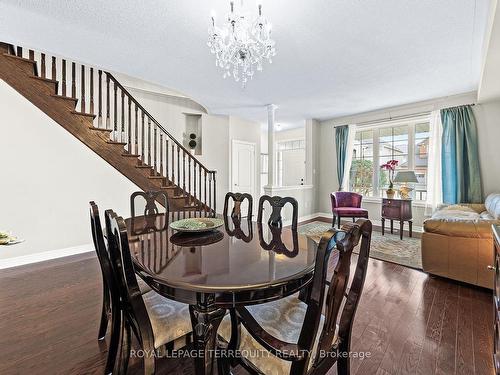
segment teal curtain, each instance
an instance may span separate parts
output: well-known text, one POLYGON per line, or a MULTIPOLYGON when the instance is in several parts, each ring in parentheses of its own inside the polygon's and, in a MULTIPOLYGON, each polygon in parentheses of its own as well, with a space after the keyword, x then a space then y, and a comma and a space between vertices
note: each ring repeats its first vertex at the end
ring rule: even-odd
POLYGON ((342 183, 344 175, 345 162, 347 157, 348 137, 349 130, 347 125, 342 126, 335 127, 336 157, 337 155, 337 175, 339 183, 339 190, 342 190, 342 183))
POLYGON ((470 105, 441 109, 441 118, 443 127, 442 144, 442 177, 443 199, 444 203, 452 204, 461 203, 478 203, 482 202, 482 188, 479 163, 478 148, 478 140, 476 123, 472 109, 470 105))

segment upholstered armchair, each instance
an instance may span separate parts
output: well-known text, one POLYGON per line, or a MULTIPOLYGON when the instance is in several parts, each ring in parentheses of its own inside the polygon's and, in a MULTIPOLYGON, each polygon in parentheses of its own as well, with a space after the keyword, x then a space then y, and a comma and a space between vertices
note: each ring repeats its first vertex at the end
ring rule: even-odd
POLYGON ((338 217, 338 228, 340 228, 340 224, 341 218, 349 217, 353 219, 353 223, 356 218, 368 218, 368 210, 361 208, 362 195, 356 193, 339 191, 340 192, 333 192, 330 194, 331 198, 332 210, 333 217, 332 222, 332 226, 334 227, 338 217))

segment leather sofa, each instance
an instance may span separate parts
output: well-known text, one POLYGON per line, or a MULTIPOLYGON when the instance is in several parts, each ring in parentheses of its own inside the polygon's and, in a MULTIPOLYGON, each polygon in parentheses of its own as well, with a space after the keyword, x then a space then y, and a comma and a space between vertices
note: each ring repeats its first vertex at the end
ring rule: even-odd
POLYGON ((491 224, 500 224, 500 194, 490 194, 484 204, 463 204, 447 206, 439 210, 429 219, 424 222, 424 230, 421 241, 423 270, 428 273, 492 289, 493 288, 494 272, 488 266, 494 266, 494 254, 491 224))

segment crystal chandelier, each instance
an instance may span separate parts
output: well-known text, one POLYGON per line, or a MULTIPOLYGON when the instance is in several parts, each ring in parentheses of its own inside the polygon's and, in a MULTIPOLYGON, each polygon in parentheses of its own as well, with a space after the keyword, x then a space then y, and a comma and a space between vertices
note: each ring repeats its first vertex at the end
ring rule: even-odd
POLYGON ((262 71, 263 63, 266 59, 272 64, 272 57, 276 55, 275 42, 270 38, 271 30, 271 25, 262 15, 262 4, 258 1, 258 15, 256 19, 252 21, 242 12, 243 4, 243 0, 241 0, 241 6, 239 11, 234 9, 234 1, 230 1, 230 12, 227 16, 226 22, 220 27, 216 26, 215 21, 215 14, 212 12, 208 43, 210 50, 216 56, 216 66, 221 67, 224 71, 223 77, 225 78, 232 75, 237 82, 241 81, 243 88, 246 84, 248 79, 252 79, 256 68, 258 71, 262 71))

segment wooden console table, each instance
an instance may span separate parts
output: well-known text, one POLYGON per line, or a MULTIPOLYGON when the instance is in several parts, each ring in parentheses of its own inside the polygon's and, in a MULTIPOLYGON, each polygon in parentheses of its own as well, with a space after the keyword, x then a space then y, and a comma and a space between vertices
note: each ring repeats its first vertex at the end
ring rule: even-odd
POLYGON ((409 236, 412 237, 412 201, 404 199, 393 199, 383 198, 382 201, 381 213, 382 227, 382 235, 384 235, 385 229, 385 219, 390 220, 390 225, 391 235, 393 232, 393 221, 395 220, 399 221, 400 225, 400 238, 402 241, 403 237, 404 222, 408 220, 409 226, 409 236))

